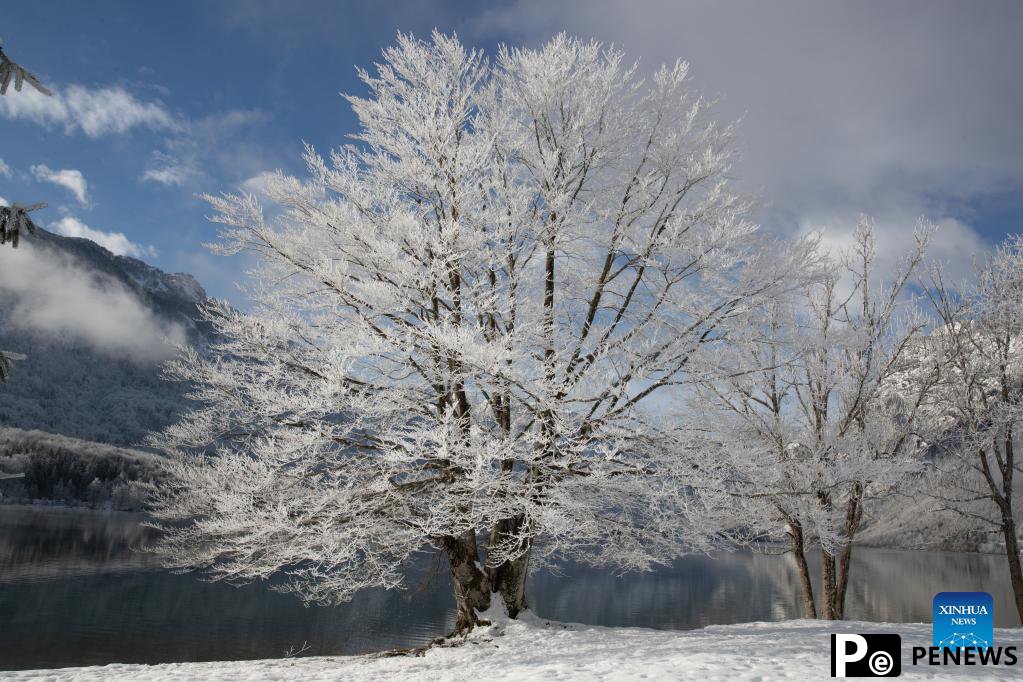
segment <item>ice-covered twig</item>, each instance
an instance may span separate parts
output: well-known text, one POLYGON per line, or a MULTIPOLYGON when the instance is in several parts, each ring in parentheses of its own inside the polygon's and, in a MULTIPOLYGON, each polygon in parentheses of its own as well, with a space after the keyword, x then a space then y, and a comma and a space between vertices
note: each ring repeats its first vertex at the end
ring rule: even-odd
POLYGON ((5 95, 13 78, 15 91, 21 92, 24 81, 44 95, 51 96, 52 92, 40 82, 36 76, 10 59, 4 52, 0 45, 0 95, 5 95))

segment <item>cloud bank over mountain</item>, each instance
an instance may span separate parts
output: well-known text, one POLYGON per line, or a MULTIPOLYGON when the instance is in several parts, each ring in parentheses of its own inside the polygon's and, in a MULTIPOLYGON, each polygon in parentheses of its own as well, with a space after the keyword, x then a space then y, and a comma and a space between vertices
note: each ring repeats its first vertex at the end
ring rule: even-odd
POLYGON ((149 431, 162 428, 174 420, 185 407, 184 386, 160 378, 160 362, 173 356, 175 344, 204 345, 210 332, 199 318, 197 306, 206 300, 205 291, 191 275, 165 273, 134 258, 118 255, 88 239, 64 237, 42 230, 17 248, 0 251, 0 348, 28 356, 16 365, 10 381, 0 391, 0 422, 6 426, 47 431, 80 438, 123 445, 137 444, 149 431))
POLYGON ((20 248, 3 254, 3 266, 0 270, 0 291, 15 301, 4 323, 17 328, 56 336, 70 335, 88 344, 96 351, 148 361, 164 359, 172 353, 174 344, 184 343, 185 335, 181 324, 161 319, 133 293, 115 279, 96 272, 66 255, 33 247, 29 242, 20 248))

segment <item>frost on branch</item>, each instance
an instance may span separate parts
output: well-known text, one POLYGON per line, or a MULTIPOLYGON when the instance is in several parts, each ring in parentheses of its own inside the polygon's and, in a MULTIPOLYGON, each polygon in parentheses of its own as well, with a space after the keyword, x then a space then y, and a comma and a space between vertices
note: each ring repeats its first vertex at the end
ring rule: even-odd
POLYGON ((13 79, 15 91, 20 92, 25 82, 44 95, 51 96, 52 92, 41 83, 36 76, 14 62, 8 57, 0 45, 0 96, 6 94, 13 79))
POLYGON ((32 220, 29 212, 46 207, 47 203, 38 203, 26 206, 15 203, 9 206, 0 206, 0 247, 10 241, 12 248, 18 248, 20 238, 23 233, 34 234, 38 227, 32 220))
POLYGON ((560 35, 538 50, 501 48, 493 61, 437 33, 427 42, 402 35, 373 72, 359 72, 367 93, 347 97, 361 125, 352 144, 323 157, 307 147, 308 178, 274 177, 263 196, 207 196, 222 227, 222 252, 254 252, 260 261, 250 283, 252 313, 213 305, 206 314, 225 339, 203 354, 188 353, 168 369, 173 378, 191 382, 198 409, 154 441, 174 454, 180 485, 160 493, 159 517, 174 522, 163 548, 171 562, 230 580, 248 580, 285 572, 289 588, 309 600, 338 601, 367 586, 399 587, 404 562, 429 547, 447 552, 455 584, 459 629, 469 627, 498 591, 512 616, 525 606, 524 577, 539 562, 567 559, 636 570, 714 545, 719 515, 694 496, 659 406, 675 399, 696 356, 720 341, 720 331, 790 289, 812 245, 768 248, 747 216, 751 204, 729 187, 733 130, 710 119, 710 103, 690 91, 685 62, 663 68, 644 82, 620 52, 560 35))

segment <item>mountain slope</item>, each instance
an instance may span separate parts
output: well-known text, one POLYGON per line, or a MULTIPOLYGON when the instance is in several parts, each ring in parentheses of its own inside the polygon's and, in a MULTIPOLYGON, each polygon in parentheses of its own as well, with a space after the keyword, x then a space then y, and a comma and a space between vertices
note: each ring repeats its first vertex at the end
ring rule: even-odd
POLYGON ((62 237, 42 230, 16 253, 0 252, 0 267, 8 266, 8 278, 0 277, 0 349, 26 354, 27 359, 16 364, 10 381, 0 387, 0 426, 42 430, 88 440, 121 445, 136 445, 151 431, 173 422, 184 408, 184 386, 161 379, 158 364, 172 352, 163 339, 169 335, 174 341, 202 345, 208 337, 208 328, 199 318, 197 306, 206 300, 205 290, 188 274, 168 274, 137 259, 114 254, 88 239, 62 237), (22 277, 34 278, 46 269, 49 277, 41 286, 49 289, 37 301, 33 285, 12 281, 16 264, 23 268, 22 277), (70 300, 63 308, 58 303, 70 300), (122 337, 109 339, 104 334, 122 337))

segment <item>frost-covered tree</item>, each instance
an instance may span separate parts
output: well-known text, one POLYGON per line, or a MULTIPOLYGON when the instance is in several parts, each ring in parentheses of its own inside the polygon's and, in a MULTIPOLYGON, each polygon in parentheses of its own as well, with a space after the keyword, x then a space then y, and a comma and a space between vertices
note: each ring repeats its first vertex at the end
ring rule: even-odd
POLYGON ((38 227, 33 221, 29 213, 38 209, 46 207, 46 203, 38 203, 26 206, 15 203, 8 206, 0 206, 0 246, 9 242, 14 249, 18 247, 22 234, 34 234, 38 227))
MULTIPOLYGON (((46 203, 38 203, 27 207, 15 203, 10 206, 0 206, 0 246, 8 242, 16 249, 22 233, 34 233, 36 227, 28 213, 39 208, 46 207, 46 203)), ((16 91, 21 92, 24 81, 28 83, 44 95, 52 94, 35 76, 11 60, 0 47, 0 96, 5 95, 13 79, 16 91)), ((12 368, 12 363, 17 360, 24 359, 23 355, 0 350, 0 383, 6 382, 12 368)))
POLYGON ((562 36, 535 50, 501 48, 492 64, 451 37, 435 34, 428 43, 401 35, 374 73, 359 72, 369 95, 348 97, 361 126, 354 143, 323 158, 307 148, 308 179, 277 176, 267 183, 266 196, 211 196, 226 252, 249 251, 260 259, 251 281, 252 312, 212 305, 207 314, 224 338, 206 354, 189 353, 169 368, 172 377, 192 382, 199 408, 154 441, 174 454, 178 485, 158 492, 158 517, 170 522, 162 548, 174 566, 203 568, 219 579, 248 580, 285 572, 289 589, 310 600, 342 601, 360 588, 401 586, 403 563, 416 552, 437 547, 450 559, 459 630, 469 629, 497 591, 513 616, 525 606, 524 583, 530 565, 563 558, 626 569, 647 567, 709 543, 700 505, 677 476, 675 453, 656 437, 660 417, 643 406, 677 389, 699 349, 718 338, 717 329, 785 289, 806 252, 800 249, 765 251, 748 214, 749 202, 729 189, 733 130, 709 119, 710 103, 691 93, 681 61, 643 81, 618 51, 562 36))
POLYGON ((732 499, 731 518, 754 539, 768 538, 786 541, 800 576, 802 611, 806 618, 842 619, 852 551, 865 509, 873 498, 893 492, 909 475, 920 470, 920 440, 914 433, 927 382, 909 383, 901 377, 908 360, 907 350, 925 329, 925 320, 903 296, 910 277, 920 264, 927 237, 926 229, 918 233, 917 246, 886 279, 876 264, 876 247, 870 223, 862 220, 854 235, 853 245, 834 260, 823 278, 810 284, 798 297, 770 300, 758 312, 730 326, 728 344, 722 346, 706 380, 701 381, 691 401, 694 424, 687 449, 702 473, 701 489, 732 499), (819 612, 805 553, 815 544, 822 552, 819 612))
MULTIPOLYGON (((9 206, 0 206, 0 246, 9 242, 13 248, 17 248, 22 233, 33 234, 38 228, 27 213, 45 207, 46 203, 38 203, 30 206, 22 206, 16 203, 9 206)), ((7 351, 0 351, 0 383, 5 383, 10 375, 14 361, 26 359, 24 355, 7 351)))
POLYGON ((928 478, 927 496, 937 502, 936 509, 960 517, 959 530, 981 530, 997 534, 1004 543, 1010 580, 1019 616, 1023 621, 1023 569, 1020 554, 1018 499, 1021 487, 1016 475, 1023 472, 1023 463, 1015 456, 1016 438, 1023 420, 1023 238, 1015 235, 999 247, 993 255, 979 265, 974 280, 958 287, 947 286, 939 270, 933 273, 927 293, 941 324, 919 349, 920 365, 939 364, 941 371, 940 380, 931 392, 925 407, 933 438, 941 450, 934 463, 934 475, 928 478))

